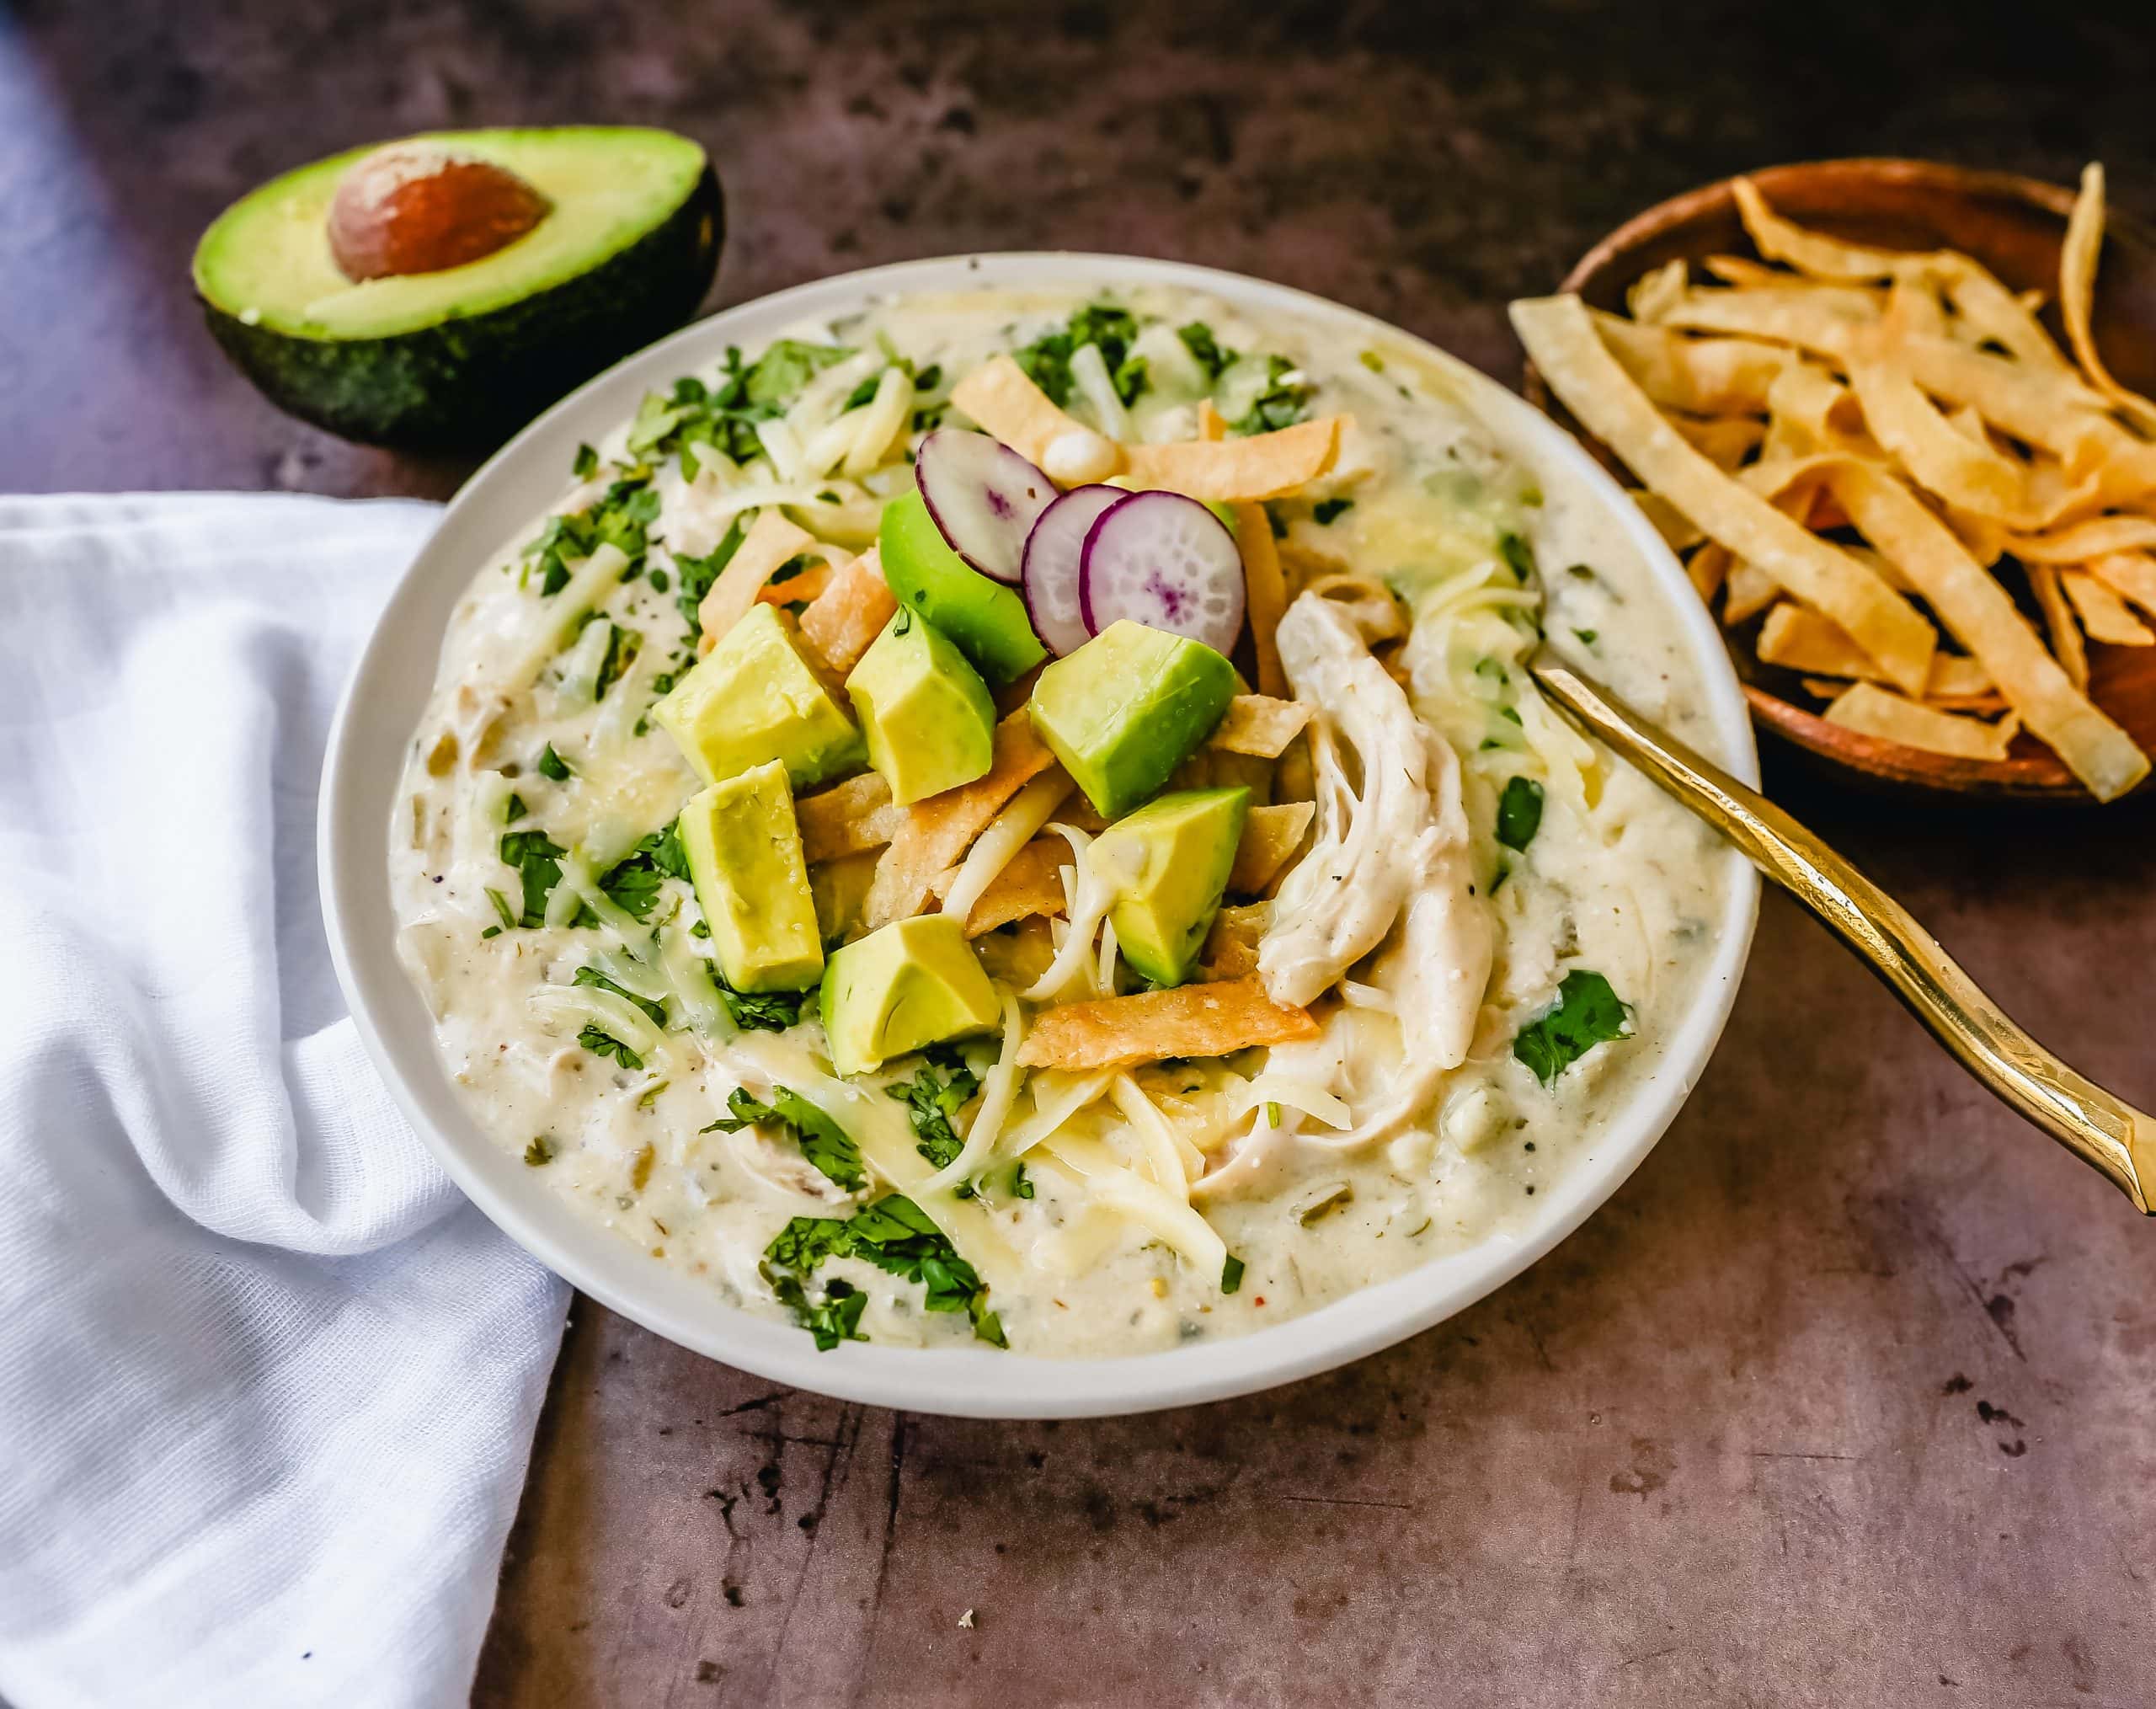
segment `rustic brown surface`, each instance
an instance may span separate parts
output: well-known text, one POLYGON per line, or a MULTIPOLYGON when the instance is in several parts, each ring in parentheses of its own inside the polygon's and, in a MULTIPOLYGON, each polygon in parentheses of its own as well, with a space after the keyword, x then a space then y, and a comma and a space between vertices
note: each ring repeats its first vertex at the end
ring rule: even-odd
MULTIPOLYGON (((1251 1401, 1130 1421, 1038 1427, 904 1418, 780 1392, 576 1306, 476 1694, 485 1706, 820 1703, 2145 1704, 2156 1699, 2149 1537, 2156 1533, 2156 1229, 1962 1079, 1819 929, 1772 902, 1728 1039, 1671 1135, 1599 1217, 1528 1276, 1442 1328, 1346 1371, 1251 1401)), ((2156 207, 2148 24, 1986 27, 1970 6, 1484 6, 1301 5, 1254 24, 1251 6, 868 10, 849 5, 510 5, 21 1, 0 24, 0 476, 10 489, 212 485, 445 494, 461 472, 346 447, 277 418, 221 365, 182 289, 191 237, 228 197, 269 171, 374 136, 443 124, 599 117, 675 124, 714 147, 736 216, 718 294, 729 302, 834 269, 971 246, 1065 243, 1184 255, 1319 288, 1515 373, 1502 300, 1550 286, 1592 239, 1639 206, 1735 168, 1822 152, 1936 153, 2064 179, 2099 152, 2126 207, 2156 207)), ((2145 809, 2035 819, 1888 809, 1775 767, 1774 787, 1897 889, 2015 1012, 2095 1074, 2156 1102, 2148 1002, 2156 956, 2156 819, 2145 809)))

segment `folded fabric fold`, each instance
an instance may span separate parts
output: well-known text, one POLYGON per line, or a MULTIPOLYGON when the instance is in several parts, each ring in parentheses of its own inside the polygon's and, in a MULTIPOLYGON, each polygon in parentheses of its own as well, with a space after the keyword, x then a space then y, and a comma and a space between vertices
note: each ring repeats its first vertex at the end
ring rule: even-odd
POLYGON ((336 991, 315 890, 314 810, 323 746, 337 694, 375 612, 439 514, 432 505, 263 496, 0 499, 0 916, 8 922, 0 1023, 0 1697, 18 1709, 79 1705, 441 1705, 467 1696, 563 1319, 568 1290, 466 1204, 400 1116, 371 1069, 336 991))

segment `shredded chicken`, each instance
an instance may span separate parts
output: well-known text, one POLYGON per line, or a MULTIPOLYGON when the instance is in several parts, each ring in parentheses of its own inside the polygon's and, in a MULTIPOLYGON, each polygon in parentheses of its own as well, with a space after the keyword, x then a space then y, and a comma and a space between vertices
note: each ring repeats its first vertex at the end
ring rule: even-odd
POLYGON ((1317 777, 1317 839, 1282 884, 1257 954, 1260 975, 1274 1001, 1305 1006, 1363 958, 1384 946, 1372 981, 1393 997, 1403 1044, 1401 1065, 1369 1114, 1358 1108, 1354 1141, 1367 1141, 1413 1116, 1443 1074, 1465 1059, 1492 965, 1494 937, 1486 904, 1475 895, 1457 757, 1414 712, 1403 691, 1371 654, 1352 608, 1306 593, 1292 606, 1278 630, 1283 665, 1297 697, 1321 708, 1310 732, 1317 777), (1361 775, 1357 784, 1340 750, 1349 748, 1361 775))

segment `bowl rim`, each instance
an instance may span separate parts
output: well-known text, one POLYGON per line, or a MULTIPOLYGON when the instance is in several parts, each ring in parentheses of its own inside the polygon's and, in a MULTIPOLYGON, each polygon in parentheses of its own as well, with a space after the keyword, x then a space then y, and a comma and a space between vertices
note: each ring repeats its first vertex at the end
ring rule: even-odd
POLYGON ((1740 777, 1757 782, 1758 757, 1738 683, 1711 622, 1657 533, 1577 441, 1523 399, 1448 353, 1377 318, 1293 288, 1182 262, 1081 252, 1034 251, 959 254, 898 263, 812 281, 722 310, 627 359, 557 403, 494 454, 459 491, 389 595, 342 695, 326 749, 318 820, 320 892, 334 968, 365 1048, 403 1113, 459 1188, 510 1237, 586 1295, 667 1339, 768 1380, 853 1402, 958 1417, 1070 1418, 1134 1413, 1241 1396, 1333 1369, 1421 1332, 1492 1292, 1554 1247, 1621 1186, 1675 1118, 1721 1036, 1749 954, 1760 889, 1754 869, 1733 855, 1713 957, 1659 1053, 1594 1140, 1524 1226, 1271 1327, 1189 1347, 1100 1359, 1055 1359, 972 1348, 912 1349, 851 1343, 822 1354, 800 1330, 723 1304, 702 1281, 655 1264, 620 1234, 578 1215, 463 1111, 434 1046, 431 1017, 395 953, 384 835, 408 745, 433 685, 448 617, 478 563, 503 548, 555 494, 576 446, 627 419, 643 391, 805 318, 849 312, 890 292, 979 288, 1171 286, 1203 291, 1235 306, 1342 325, 1412 347, 1457 381, 1479 415, 1540 462, 1557 466, 1614 520, 1661 584, 1705 686, 1712 754, 1740 777))
MULTIPOLYGON (((1942 799, 2050 808, 2094 809, 2100 804, 2055 755, 2048 751, 1997 761, 1943 756, 1828 723, 1821 713, 1739 674, 1755 720, 1780 739, 1859 783, 1942 799)), ((1641 209, 1608 232, 1582 254, 1556 288, 1560 294, 1581 294, 1607 271, 1624 267, 1632 252, 1733 204, 1733 181, 1749 178, 1772 202, 1780 186, 1798 179, 1862 179, 1906 185, 1921 191, 2015 202, 2056 218, 2063 233, 2077 195, 2068 187, 2027 174, 1905 157, 1855 156, 1784 163, 1732 174, 1693 186, 1641 209)), ((2127 211, 2106 206, 2105 241, 2156 251, 2156 228, 2127 211)), ((1524 389, 1529 400, 1545 409, 1552 399, 1531 361, 1524 366, 1524 389)), ((1735 658, 1736 643, 1725 633, 1723 643, 1735 658)), ((2134 793, 2156 788, 2156 782, 2145 782, 2134 793)))

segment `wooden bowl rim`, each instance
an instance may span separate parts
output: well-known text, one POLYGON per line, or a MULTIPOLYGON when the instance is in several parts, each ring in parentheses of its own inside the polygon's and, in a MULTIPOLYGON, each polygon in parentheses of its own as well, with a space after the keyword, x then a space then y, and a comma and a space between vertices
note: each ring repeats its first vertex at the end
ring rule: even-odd
MULTIPOLYGON (((1652 205, 1605 235, 1581 257, 1558 286, 1560 293, 1577 293, 1636 248, 1734 203, 1732 184, 1738 175, 1751 179, 1772 202, 1778 184, 1845 178, 1896 183, 1957 195, 2019 200, 2066 221, 2076 198, 2071 189, 2023 174, 1894 157, 1854 157, 1780 164, 1719 179, 1652 205)), ((2057 756, 2050 752, 1993 762, 1936 754, 1845 729, 1745 679, 1742 687, 1757 723, 1779 738, 1860 776, 1915 790, 2057 805, 2099 804, 2057 756)), ((2156 229, 2106 208, 2105 237, 2156 252, 2156 229)), ((1531 361, 1524 366, 1523 389, 1530 401, 1547 410, 1553 400, 1531 361)), ((1723 639, 1741 666, 1750 665, 1726 632, 1723 639)), ((1607 451, 1575 424, 1572 430, 1599 454, 1607 451)), ((2133 793, 2156 787, 2153 777, 2133 793)))

